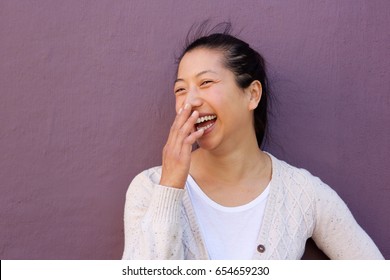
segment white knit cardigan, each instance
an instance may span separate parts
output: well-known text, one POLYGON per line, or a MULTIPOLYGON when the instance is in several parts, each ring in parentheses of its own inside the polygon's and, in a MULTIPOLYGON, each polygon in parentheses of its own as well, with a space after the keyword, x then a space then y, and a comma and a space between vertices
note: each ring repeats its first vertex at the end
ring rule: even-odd
MULTIPOLYGON (((358 225, 348 208, 338 195, 328 186, 305 170, 296 168, 280 160, 269 154, 272 160, 272 178, 270 184, 270 191, 261 227, 256 244, 253 244, 253 259, 300 259, 303 255, 307 239, 312 237, 319 248, 331 259, 384 259, 374 243, 362 228, 358 225)), ((154 167, 143 172, 136 176, 130 185, 126 195, 124 218, 125 242, 122 259, 209 259, 195 215, 193 208, 186 190, 173 188, 159 185, 161 174, 161 167, 154 167)))

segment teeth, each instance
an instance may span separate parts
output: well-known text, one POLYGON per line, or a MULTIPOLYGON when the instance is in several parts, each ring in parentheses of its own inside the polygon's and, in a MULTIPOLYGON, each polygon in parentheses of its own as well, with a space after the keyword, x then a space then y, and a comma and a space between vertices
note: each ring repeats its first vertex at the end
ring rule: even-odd
POLYGON ((205 130, 209 128, 214 124, 212 123, 210 124, 209 124, 203 127, 198 127, 197 130, 201 129, 205 130))
POLYGON ((211 120, 216 118, 216 116, 214 115, 208 115, 210 116, 205 116, 197 119, 196 124, 202 123, 202 122, 211 120))

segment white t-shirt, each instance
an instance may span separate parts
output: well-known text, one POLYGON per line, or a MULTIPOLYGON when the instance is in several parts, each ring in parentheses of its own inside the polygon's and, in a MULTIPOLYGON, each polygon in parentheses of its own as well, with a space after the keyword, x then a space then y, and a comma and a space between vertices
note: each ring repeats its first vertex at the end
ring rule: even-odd
POLYGON ((257 247, 256 243, 260 229, 263 217, 269 191, 269 186, 256 198, 247 204, 235 207, 225 207, 213 201, 204 193, 191 176, 188 176, 186 187, 196 215, 210 259, 241 259, 239 260, 251 259, 257 247))

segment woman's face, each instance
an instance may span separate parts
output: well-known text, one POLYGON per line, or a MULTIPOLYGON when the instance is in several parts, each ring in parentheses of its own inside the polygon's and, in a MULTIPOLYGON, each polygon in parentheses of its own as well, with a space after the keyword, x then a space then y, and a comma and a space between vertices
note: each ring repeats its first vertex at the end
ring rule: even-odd
POLYGON ((246 133, 253 133, 253 111, 248 108, 250 97, 247 90, 239 88, 236 83, 234 73, 232 72, 223 65, 223 55, 222 51, 199 48, 186 53, 180 62, 178 69, 177 81, 175 81, 174 90, 176 98, 176 112, 187 103, 191 105, 193 111, 199 111, 200 117, 194 129, 205 128, 204 135, 197 141, 200 147, 208 150, 212 150, 222 146, 233 149, 242 141, 245 140, 246 133))

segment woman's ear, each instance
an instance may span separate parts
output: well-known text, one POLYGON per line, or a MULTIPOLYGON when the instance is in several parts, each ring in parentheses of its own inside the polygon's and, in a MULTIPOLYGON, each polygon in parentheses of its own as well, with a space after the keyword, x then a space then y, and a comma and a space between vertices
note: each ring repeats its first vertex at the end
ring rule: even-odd
POLYGON ((251 110, 252 110, 256 109, 261 99, 262 93, 262 87, 261 83, 257 80, 256 80, 252 82, 247 89, 248 90, 249 98, 249 105, 248 109, 251 110))

